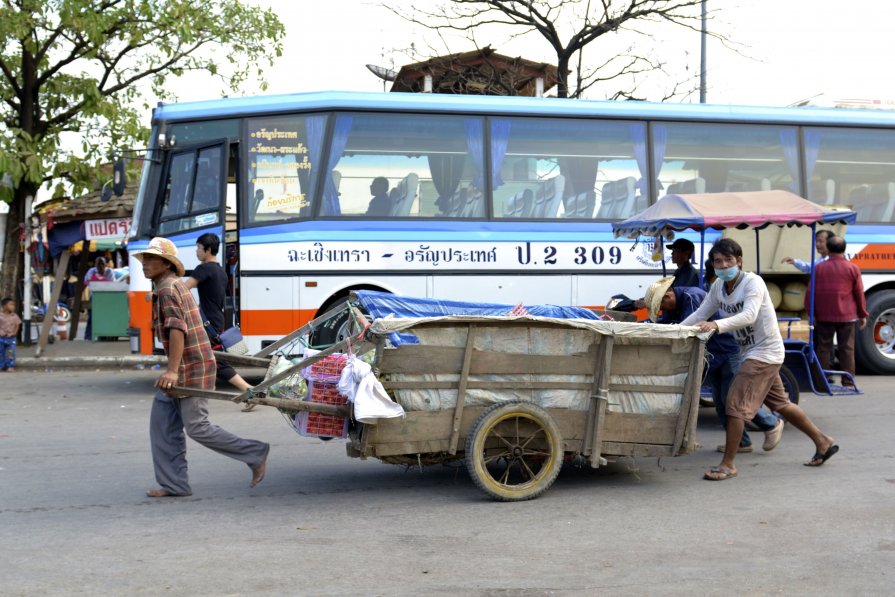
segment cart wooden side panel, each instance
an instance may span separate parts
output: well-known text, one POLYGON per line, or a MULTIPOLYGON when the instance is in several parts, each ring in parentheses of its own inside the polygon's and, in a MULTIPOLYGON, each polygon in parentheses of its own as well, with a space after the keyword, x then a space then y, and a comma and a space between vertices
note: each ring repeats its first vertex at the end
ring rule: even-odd
MULTIPOLYGON (((450 445, 449 431, 453 420, 453 410, 408 412, 406 418, 386 419, 373 426, 365 426, 361 442, 354 445, 355 455, 365 457, 378 457, 413 454, 426 454, 447 453, 450 445)), ((679 416, 675 415, 650 415, 607 412, 603 423, 602 454, 624 456, 672 456, 672 445, 679 416)), ((547 409, 561 429, 565 452, 583 453, 587 412, 564 409, 547 409)), ((465 445, 466 435, 485 407, 468 407, 464 409, 461 425, 461 445, 465 445)))
POLYGON ((482 395, 491 395, 496 403, 502 401, 502 395, 528 391, 563 390, 594 398, 576 408, 558 408, 542 405, 560 427, 564 451, 589 456, 594 464, 601 456, 672 456, 691 452, 695 447, 695 427, 703 353, 702 342, 696 337, 681 339, 610 336, 593 333, 587 349, 567 354, 530 354, 530 347, 496 350, 472 343, 472 333, 481 338, 483 328, 554 328, 560 334, 569 328, 551 322, 513 319, 498 321, 456 321, 426 322, 420 326, 461 328, 458 333, 465 334, 451 346, 408 344, 377 351, 377 363, 383 385, 389 393, 421 391, 455 391, 464 401, 439 410, 410 410, 403 419, 390 419, 363 427, 359 436, 353 437, 348 454, 363 457, 385 457, 405 455, 453 455, 465 445, 468 434, 488 404, 481 404, 482 395), (621 412, 614 398, 625 392, 681 396, 677 412, 621 412), (655 382, 650 379, 674 377, 679 383, 655 382), (605 389, 602 408, 599 401, 600 385, 605 389), (479 403, 466 397, 476 390, 479 403))

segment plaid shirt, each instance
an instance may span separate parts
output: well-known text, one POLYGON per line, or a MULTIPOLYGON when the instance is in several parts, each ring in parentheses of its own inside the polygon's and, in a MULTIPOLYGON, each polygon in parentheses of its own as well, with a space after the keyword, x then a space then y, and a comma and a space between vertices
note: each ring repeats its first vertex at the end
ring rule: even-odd
POLYGON ((155 335, 162 340, 165 352, 169 355, 169 329, 181 330, 184 334, 184 349, 179 369, 177 386, 201 389, 214 389, 215 385, 216 364, 208 338, 197 306, 190 292, 178 277, 172 274, 166 276, 156 284, 152 296, 152 316, 155 335))

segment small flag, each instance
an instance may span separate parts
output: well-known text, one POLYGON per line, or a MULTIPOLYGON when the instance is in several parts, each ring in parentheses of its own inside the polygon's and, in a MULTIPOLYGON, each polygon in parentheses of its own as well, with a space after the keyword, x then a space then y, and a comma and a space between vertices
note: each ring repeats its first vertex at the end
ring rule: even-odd
POLYGON ((521 302, 510 311, 509 315, 516 316, 529 316, 531 315, 521 302))

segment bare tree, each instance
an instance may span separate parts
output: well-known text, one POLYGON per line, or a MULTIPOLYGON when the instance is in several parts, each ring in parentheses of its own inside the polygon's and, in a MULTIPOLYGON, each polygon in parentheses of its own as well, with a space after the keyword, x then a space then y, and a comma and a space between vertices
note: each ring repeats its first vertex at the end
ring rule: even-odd
MULTIPOLYGON (((619 48, 620 35, 624 33, 636 40, 648 41, 667 24, 697 32, 701 31, 700 8, 703 0, 450 0, 434 9, 415 8, 409 13, 385 3, 387 9, 408 21, 436 31, 443 37, 444 32, 460 33, 478 46, 475 35, 477 31, 500 26, 515 28, 509 40, 536 32, 547 42, 555 54, 558 71, 557 92, 558 97, 578 97, 595 85, 615 84, 617 91, 607 94, 614 99, 637 99, 643 74, 665 70, 666 60, 646 50, 639 51, 636 42, 619 48), (594 52, 601 57, 594 61, 585 60, 584 49, 597 41, 614 41, 602 52, 594 52)), ((674 84, 661 100, 689 92, 695 88, 697 76, 674 84)), ((710 31, 709 36, 728 42, 722 35, 710 31)))

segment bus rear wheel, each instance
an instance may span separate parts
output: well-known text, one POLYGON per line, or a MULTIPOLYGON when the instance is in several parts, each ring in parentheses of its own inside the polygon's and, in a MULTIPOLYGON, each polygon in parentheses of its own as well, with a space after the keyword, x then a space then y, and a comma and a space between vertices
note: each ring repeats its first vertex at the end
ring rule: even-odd
POLYGON ((859 330, 856 343, 856 354, 858 362, 870 372, 883 375, 889 375, 895 373, 895 290, 884 290, 870 295, 867 302, 868 317, 866 326, 863 330, 859 330))

